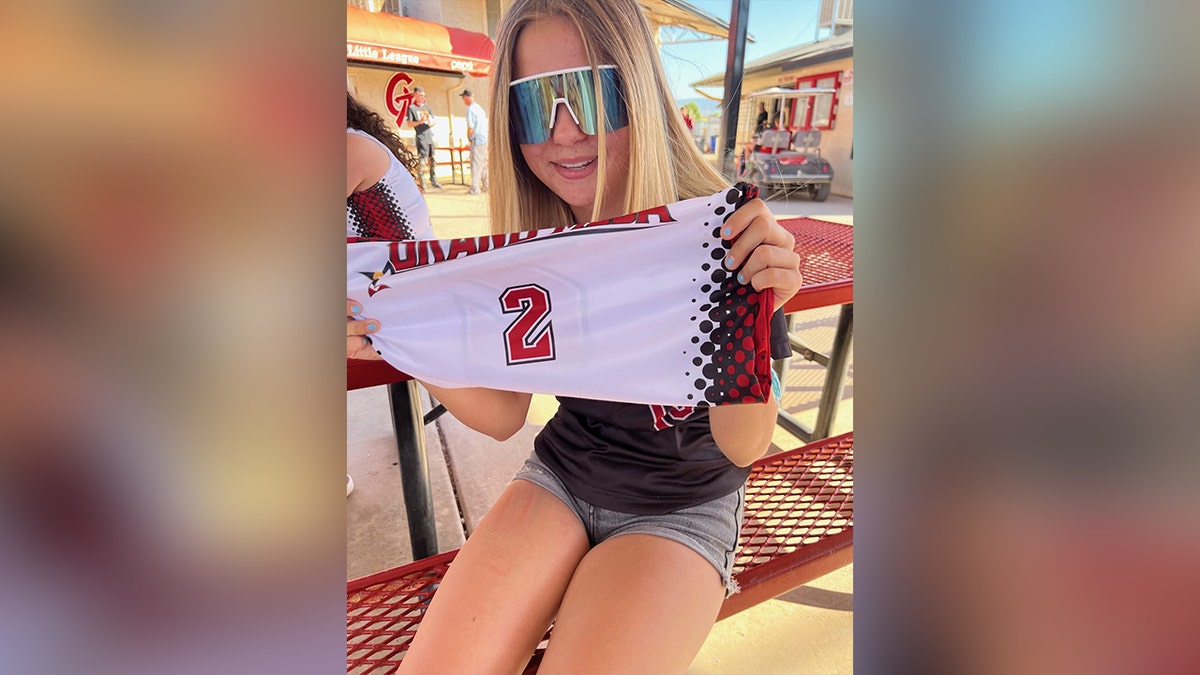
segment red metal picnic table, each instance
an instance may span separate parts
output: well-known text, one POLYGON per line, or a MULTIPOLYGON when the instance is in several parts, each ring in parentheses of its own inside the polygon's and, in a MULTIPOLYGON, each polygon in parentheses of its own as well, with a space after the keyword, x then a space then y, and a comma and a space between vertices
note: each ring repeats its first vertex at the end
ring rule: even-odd
MULTIPOLYGON (((843 391, 853 332, 853 226, 812 218, 804 217, 780 220, 780 224, 796 238, 795 251, 801 257, 800 270, 804 278, 802 287, 785 306, 790 334, 794 312, 837 305, 840 309, 834 340, 829 355, 820 354, 803 344, 795 335, 791 335, 793 350, 826 367, 826 376, 818 406, 817 422, 811 429, 781 408, 778 422, 788 431, 807 442, 828 437, 843 391)), ((782 382, 787 363, 783 360, 777 364, 777 372, 782 382)))

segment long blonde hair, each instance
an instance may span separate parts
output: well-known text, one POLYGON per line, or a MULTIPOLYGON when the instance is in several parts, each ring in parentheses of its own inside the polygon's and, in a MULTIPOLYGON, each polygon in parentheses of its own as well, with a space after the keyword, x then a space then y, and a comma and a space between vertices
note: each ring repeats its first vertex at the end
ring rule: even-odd
MULTIPOLYGON (((575 220, 568 206, 531 172, 510 132, 509 86, 513 78, 515 46, 522 30, 529 24, 544 17, 564 17, 578 29, 594 73, 597 65, 610 64, 617 66, 629 122, 630 165, 625 180, 623 214, 718 191, 728 184, 705 160, 687 134, 666 79, 642 11, 636 0, 517 0, 507 9, 498 28, 492 68, 492 93, 489 114, 493 121, 489 146, 491 228, 495 234, 572 224, 575 220)), ((598 132, 599 149, 597 190, 591 220, 598 219, 606 187, 605 133, 602 125, 598 132)), ((598 119, 606 119, 597 79, 598 119)))

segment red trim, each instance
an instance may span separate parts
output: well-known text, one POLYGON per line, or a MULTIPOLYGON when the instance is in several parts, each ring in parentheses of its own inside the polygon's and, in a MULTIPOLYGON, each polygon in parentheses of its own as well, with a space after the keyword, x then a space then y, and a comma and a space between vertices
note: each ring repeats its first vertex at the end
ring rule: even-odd
POLYGON ((806 286, 784 305, 784 312, 788 313, 810 309, 853 303, 853 280, 842 281, 806 286))
POLYGON ((397 370, 384 361, 380 360, 347 359, 347 391, 386 384, 408 381, 412 379, 409 375, 397 370))
POLYGON ((450 563, 458 553, 460 549, 453 549, 430 557, 416 560, 404 565, 379 572, 347 582, 347 593, 353 593, 378 583, 390 581, 413 572, 421 572, 438 565, 450 563))
MULTIPOLYGON (((819 130, 830 130, 834 128, 836 120, 843 72, 839 70, 797 78, 794 85, 795 89, 816 87, 818 80, 830 77, 834 77, 834 84, 832 88, 835 89, 830 111, 830 120, 828 124, 815 128, 819 130)), ((815 111, 815 105, 809 105, 802 125, 797 125, 792 128, 799 130, 812 130, 812 118, 815 111)), ((798 104, 798 100, 793 102, 793 120, 795 116, 794 106, 798 104)))
POLYGON ((763 402, 770 398, 772 387, 771 356, 771 317, 774 312, 774 292, 769 290, 764 292, 759 292, 758 313, 755 325, 755 343, 758 347, 755 352, 752 372, 760 388, 763 402))
POLYGON ((734 577, 742 590, 726 598, 717 617, 718 621, 810 582, 853 562, 853 527, 849 527, 841 532, 805 546, 797 551, 766 562, 734 577))
POLYGON ((381 12, 371 12, 347 5, 347 60, 368 63, 377 63, 400 68, 416 68, 483 77, 489 76, 494 45, 487 35, 381 12))
POLYGON ((835 79, 834 87, 835 91, 830 108, 830 120, 826 129, 831 129, 835 126, 839 104, 842 73, 843 72, 839 71, 834 75, 835 79))

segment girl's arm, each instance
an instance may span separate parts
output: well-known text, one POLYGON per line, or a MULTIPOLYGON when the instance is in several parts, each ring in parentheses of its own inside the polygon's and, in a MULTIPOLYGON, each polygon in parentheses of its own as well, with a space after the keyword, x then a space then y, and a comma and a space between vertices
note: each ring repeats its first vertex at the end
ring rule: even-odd
POLYGON ((763 456, 770 445, 778 411, 777 403, 772 393, 766 402, 759 404, 739 404, 713 407, 709 409, 709 422, 714 439, 721 450, 734 465, 744 467, 763 456))
POLYGON ((467 426, 498 441, 507 440, 524 426, 530 406, 531 394, 475 387, 467 388, 445 388, 421 382, 447 410, 467 426))
MULTIPOLYGON (((761 292, 774 291, 774 308, 781 308, 800 288, 803 280, 799 270, 799 256, 794 253, 794 237, 780 226, 763 201, 755 198, 733 212, 722 228, 722 238, 735 241, 724 264, 731 273, 736 273, 738 282, 749 285, 761 292)), ((724 454, 737 466, 746 466, 765 454, 770 444, 778 411, 778 404, 772 393, 762 404, 743 404, 714 407, 709 410, 710 424, 714 439, 724 454)))
POLYGON ((376 183, 385 175, 390 163, 391 158, 388 153, 368 139, 348 132, 347 137, 347 197, 354 193, 372 186, 376 183))

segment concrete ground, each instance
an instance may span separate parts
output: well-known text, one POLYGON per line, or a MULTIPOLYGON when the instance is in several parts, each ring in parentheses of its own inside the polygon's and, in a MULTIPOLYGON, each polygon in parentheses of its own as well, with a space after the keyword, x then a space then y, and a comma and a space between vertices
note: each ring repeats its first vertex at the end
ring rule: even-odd
MULTIPOLYGON (((688 672, 693 674, 742 673, 796 673, 847 674, 852 673, 853 565, 716 624, 688 672)), ((409 562, 411 554, 385 386, 347 393, 347 467, 357 487, 347 501, 347 579, 353 579, 409 562)), ((553 397, 535 396, 527 427, 503 444, 469 430, 448 414, 425 428, 440 551, 460 547, 531 451, 533 437, 553 414, 557 404, 553 397)), ((436 235, 440 238, 488 234, 486 196, 467 195, 467 186, 451 184, 448 176, 441 179, 446 189, 426 194, 436 235)), ((823 368, 794 357, 786 379, 782 406, 810 425, 814 420, 823 377, 823 368)), ((849 223, 852 200, 832 195, 826 202, 812 202, 802 195, 787 199, 775 196, 767 201, 776 217, 813 216, 849 223)), ((838 308, 826 308, 796 314, 795 329, 805 343, 823 352, 831 347, 838 308)), ((853 429, 853 360, 851 356, 844 395, 834 425, 834 435, 853 429)), ((772 451, 796 448, 803 443, 777 426, 772 451)))

